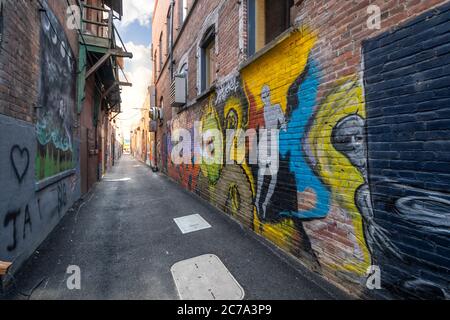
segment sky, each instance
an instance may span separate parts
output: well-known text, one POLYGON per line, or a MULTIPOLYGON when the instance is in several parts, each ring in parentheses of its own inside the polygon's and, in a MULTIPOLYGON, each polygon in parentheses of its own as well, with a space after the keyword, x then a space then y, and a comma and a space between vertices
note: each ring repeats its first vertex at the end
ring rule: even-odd
POLYGON ((125 72, 127 79, 134 85, 131 87, 122 87, 122 113, 117 117, 120 126, 123 130, 124 136, 128 139, 133 123, 140 119, 141 109, 145 101, 147 89, 150 84, 152 76, 151 49, 151 23, 152 13, 154 6, 154 0, 127 0, 122 2, 124 7, 122 21, 116 21, 116 26, 127 50, 133 53, 133 59, 125 59, 125 72))

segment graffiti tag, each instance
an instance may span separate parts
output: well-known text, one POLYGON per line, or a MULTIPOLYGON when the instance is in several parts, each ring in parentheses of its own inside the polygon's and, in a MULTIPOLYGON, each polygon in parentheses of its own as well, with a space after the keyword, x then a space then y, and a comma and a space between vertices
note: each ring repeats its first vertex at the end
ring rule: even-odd
POLYGON ((234 77, 230 79, 221 83, 217 86, 216 92, 217 96, 216 97, 215 104, 218 105, 225 102, 229 96, 238 91, 240 87, 240 82, 237 77, 234 77))
POLYGON ((22 148, 18 145, 14 145, 11 150, 10 155, 10 160, 15 174, 20 184, 23 180, 28 170, 30 162, 30 156, 29 152, 27 148, 22 148))

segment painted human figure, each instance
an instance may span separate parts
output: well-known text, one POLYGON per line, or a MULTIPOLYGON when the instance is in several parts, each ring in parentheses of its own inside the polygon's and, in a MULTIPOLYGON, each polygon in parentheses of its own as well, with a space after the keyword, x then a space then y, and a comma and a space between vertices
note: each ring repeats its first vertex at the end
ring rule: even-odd
POLYGON ((364 129, 365 123, 364 119, 360 116, 356 114, 346 117, 339 121, 333 130, 332 139, 334 147, 340 152, 346 156, 355 167, 359 169, 363 176, 367 177, 367 152, 364 129))
MULTIPOLYGON (((382 209, 384 213, 392 215, 388 223, 376 218, 376 211, 368 180, 367 142, 365 136, 365 120, 358 115, 351 115, 339 121, 333 131, 332 140, 335 148, 347 157, 354 166, 363 174, 365 181, 356 191, 355 200, 363 221, 365 239, 372 257, 372 265, 382 266, 383 274, 382 287, 390 286, 395 290, 414 298, 420 297, 426 299, 449 299, 450 291, 446 285, 436 276, 426 279, 419 273, 413 274, 417 270, 426 270, 430 267, 421 259, 419 251, 410 251, 402 245, 403 237, 400 241, 395 236, 395 226, 400 225, 412 226, 413 235, 417 240, 425 233, 430 243, 434 237, 442 238, 443 234, 448 235, 448 220, 447 216, 450 206, 450 198, 442 193, 425 190, 425 196, 423 190, 391 181, 379 182, 377 184, 391 191, 391 198, 384 196, 383 202, 390 205, 382 209), (415 266, 405 276, 406 272, 411 265, 415 266), (432 217, 428 223, 427 217, 432 217)), ((445 274, 444 268, 436 264, 432 266, 435 273, 441 272, 445 274)))
POLYGON ((273 195, 277 183, 278 169, 279 164, 278 137, 279 139, 278 131, 280 128, 286 131, 287 127, 285 116, 279 104, 273 105, 271 101, 271 94, 270 87, 264 84, 261 94, 261 98, 264 105, 264 112, 265 128, 260 128, 260 138, 258 148, 258 168, 257 191, 255 203, 259 216, 264 219, 266 218, 266 213, 268 204, 273 195), (264 198, 262 198, 262 193, 267 190, 264 198))
POLYGON ((389 241, 387 236, 383 230, 376 223, 373 216, 373 211, 370 190, 367 181, 367 152, 364 128, 365 124, 365 120, 358 114, 354 114, 346 117, 340 120, 333 129, 332 136, 332 142, 335 149, 345 155, 349 160, 361 173, 365 181, 363 185, 360 186, 356 192, 355 197, 356 204, 361 214, 364 224, 364 228, 366 241, 371 253, 373 249, 377 242, 383 243, 385 247, 390 249, 393 253, 397 252, 389 241))

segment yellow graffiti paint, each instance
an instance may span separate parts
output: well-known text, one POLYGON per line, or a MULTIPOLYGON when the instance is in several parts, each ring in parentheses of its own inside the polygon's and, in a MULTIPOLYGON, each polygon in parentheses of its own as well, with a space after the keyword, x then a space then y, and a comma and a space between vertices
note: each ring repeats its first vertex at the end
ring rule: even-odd
MULTIPOLYGON (((276 46, 243 69, 241 73, 247 99, 250 104, 250 96, 255 97, 255 108, 253 111, 257 112, 264 107, 260 95, 262 88, 266 85, 270 87, 272 103, 279 104, 284 112, 286 112, 288 95, 289 88, 304 70, 306 66, 310 52, 317 40, 317 35, 307 27, 303 27, 296 30, 289 36, 281 40, 276 46)), ((292 240, 299 237, 294 220, 290 218, 284 218, 276 223, 265 223, 259 220, 255 207, 254 212, 254 231, 274 243, 281 248, 291 252, 292 246, 292 240)), ((256 197, 256 188, 252 173, 248 166, 243 166, 251 180, 253 196, 256 197)))
POLYGON ((362 88, 358 83, 357 77, 346 77, 338 82, 334 91, 325 98, 317 113, 309 134, 309 143, 311 147, 313 155, 317 162, 315 170, 325 184, 331 188, 333 201, 346 210, 351 216, 358 245, 362 252, 362 260, 357 259, 350 261, 338 266, 331 266, 337 269, 341 269, 356 273, 363 276, 370 264, 370 255, 365 242, 362 222, 362 218, 355 203, 355 194, 358 188, 366 182, 363 175, 350 161, 345 155, 335 149, 332 142, 332 137, 333 129, 340 120, 350 115, 358 115, 364 119, 366 118, 365 105, 362 88))
POLYGON ((230 152, 230 159, 238 162, 239 163, 243 163, 245 160, 245 143, 240 145, 239 143, 239 139, 237 135, 239 129, 243 129, 243 111, 240 99, 233 96, 228 98, 225 104, 224 111, 224 130, 235 130, 236 135, 233 139, 231 150, 226 150, 230 152))
POLYGON ((243 118, 243 112, 240 99, 236 97, 233 96, 229 98, 226 101, 224 109, 225 129, 237 129, 241 128, 242 130, 243 122, 242 124, 243 118))
MULTIPOLYGON (((253 227, 256 232, 281 248, 286 250, 290 250, 289 245, 292 241, 293 238, 297 236, 297 232, 294 221, 291 219, 283 219, 278 223, 263 223, 260 221, 255 208, 253 208, 253 227)), ((235 97, 231 97, 227 99, 224 110, 224 127, 227 129, 245 129, 243 122, 243 111, 241 101, 235 97)), ((251 188, 252 199, 256 198, 256 188, 254 178, 250 166, 245 162, 240 165, 244 171, 251 188)), ((241 150, 237 148, 237 154, 232 155, 231 159, 238 160, 242 156, 239 152, 245 152, 245 148, 241 150)), ((234 185, 230 185, 231 188, 234 185)))
POLYGON ((214 185, 220 177, 220 174, 223 167, 223 133, 219 117, 214 106, 215 95, 212 95, 201 119, 202 125, 202 132, 204 134, 210 130, 216 130, 221 134, 219 141, 204 141, 204 145, 202 157, 201 171, 204 176, 208 178, 210 185, 214 185), (218 150, 214 150, 217 146, 218 150))
POLYGON ((292 240, 299 237, 298 232, 296 228, 294 220, 289 218, 282 219, 279 223, 265 223, 260 220, 257 213, 256 208, 254 208, 253 220, 254 231, 275 244, 276 245, 281 248, 288 251, 292 251, 292 240))
POLYGON ((296 79, 303 71, 307 63, 310 52, 317 40, 317 35, 307 27, 303 27, 294 31, 291 35, 282 40, 273 48, 246 67, 241 71, 244 87, 248 88, 247 96, 250 94, 256 98, 256 110, 262 109, 263 103, 260 96, 262 88, 266 85, 270 87, 272 100, 273 104, 280 104, 283 111, 286 111, 289 88, 296 79))
MULTIPOLYGON (((244 124, 243 113, 243 108, 241 104, 241 100, 238 98, 233 96, 228 98, 225 104, 224 111, 224 118, 225 123, 224 125, 225 129, 239 129, 246 130, 246 125, 244 124)), ((243 169, 251 186, 251 191, 254 198, 256 194, 256 190, 253 175, 250 166, 246 163, 245 158, 245 148, 242 150, 236 147, 238 141, 234 141, 235 148, 236 152, 232 154, 231 160, 238 160, 244 158, 244 161, 240 164, 243 169)))

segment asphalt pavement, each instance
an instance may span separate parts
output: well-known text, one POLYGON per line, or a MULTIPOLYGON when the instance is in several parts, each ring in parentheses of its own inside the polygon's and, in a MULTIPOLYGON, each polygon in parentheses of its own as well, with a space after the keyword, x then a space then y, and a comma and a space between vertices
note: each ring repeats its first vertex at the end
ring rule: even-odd
POLYGON ((83 203, 69 212, 41 246, 15 276, 15 280, 4 298, 11 299, 156 299, 180 299, 170 268, 180 261, 207 254, 214 254, 219 258, 245 291, 245 299, 348 299, 347 295, 298 263, 227 216, 196 196, 183 189, 160 173, 155 173, 145 165, 128 156, 124 156, 119 162, 85 198, 83 203), (183 235, 173 219, 198 213, 210 224, 210 228, 183 235), (68 290, 67 281, 70 275, 66 272, 69 266, 79 266, 81 290, 68 290))

